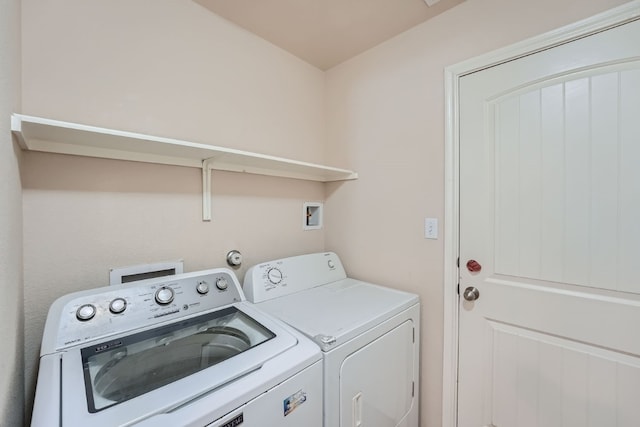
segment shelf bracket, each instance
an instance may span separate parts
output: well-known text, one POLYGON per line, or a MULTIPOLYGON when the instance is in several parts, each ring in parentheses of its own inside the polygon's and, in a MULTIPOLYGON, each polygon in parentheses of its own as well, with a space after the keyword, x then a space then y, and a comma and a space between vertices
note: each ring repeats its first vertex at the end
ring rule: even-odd
POLYGON ((203 217, 203 221, 211 221, 211 210, 212 188, 211 181, 212 169, 213 169, 212 165, 214 158, 203 159, 202 163, 203 195, 202 199, 203 217))

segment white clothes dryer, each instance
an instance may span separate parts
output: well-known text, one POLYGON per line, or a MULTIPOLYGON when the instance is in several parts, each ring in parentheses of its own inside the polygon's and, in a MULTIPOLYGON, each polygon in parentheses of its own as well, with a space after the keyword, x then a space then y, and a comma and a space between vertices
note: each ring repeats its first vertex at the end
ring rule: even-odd
POLYGON ((60 298, 51 305, 44 331, 32 426, 95 427, 131 426, 210 426, 215 427, 322 426, 322 361, 319 347, 297 331, 247 302, 234 272, 221 268, 146 280, 73 293, 60 298))
POLYGON ((248 300, 253 301, 259 308, 280 318, 314 340, 323 349, 324 427, 417 427, 419 423, 419 348, 420 314, 419 299, 416 295, 348 278, 339 257, 333 252, 305 255, 266 262, 251 267, 245 275, 244 290, 248 300))

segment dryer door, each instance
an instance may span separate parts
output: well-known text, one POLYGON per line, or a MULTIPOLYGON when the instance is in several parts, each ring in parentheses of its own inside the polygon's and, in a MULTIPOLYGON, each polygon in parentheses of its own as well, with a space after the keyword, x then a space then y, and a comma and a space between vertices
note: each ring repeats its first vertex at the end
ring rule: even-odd
POLYGON ((341 366, 340 379, 340 426, 345 427, 379 427, 402 426, 413 405, 417 383, 414 370, 415 344, 413 334, 414 326, 412 320, 408 320, 347 357, 341 366))

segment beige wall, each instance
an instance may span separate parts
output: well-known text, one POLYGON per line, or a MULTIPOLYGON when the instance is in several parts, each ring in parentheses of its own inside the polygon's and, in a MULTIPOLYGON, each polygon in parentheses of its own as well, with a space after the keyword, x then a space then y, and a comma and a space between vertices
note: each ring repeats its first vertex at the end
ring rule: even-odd
POLYGON ((26 114, 249 150, 317 162, 322 161, 324 138, 324 76, 322 72, 263 40, 225 21, 192 1, 157 0, 152 3, 142 0, 117 0, 102 2, 71 0, 60 2, 25 0, 23 4, 23 109, 26 114))
POLYGON ((443 331, 443 240, 424 240, 424 217, 438 217, 442 232, 444 219, 444 67, 570 23, 623 3, 619 0, 582 1, 578 0, 546 0, 534 2, 519 0, 468 0, 462 4, 427 22, 327 72, 327 137, 328 163, 357 170, 361 178, 349 186, 328 189, 326 207, 327 232, 326 247, 340 254, 351 276, 419 293, 422 300, 421 427, 441 426, 442 353, 443 331))
MULTIPOLYGON (((324 74, 319 70, 214 15, 194 2, 166 0, 117 0, 105 2, 23 0, 23 113, 32 115, 226 146, 321 163, 324 155, 324 74)), ((225 265, 225 254, 232 249, 239 249, 245 257, 240 279, 246 267, 265 259, 324 250, 324 230, 302 231, 302 206, 305 201, 323 201, 325 191, 321 183, 213 171, 213 221, 202 222, 201 174, 198 169, 27 152, 23 155, 26 395, 28 410, 33 397, 40 341, 48 307, 54 298, 69 292, 108 284, 108 268, 184 258, 186 271, 225 265)))
POLYGON ((12 141, 9 119, 11 112, 19 108, 20 94, 20 0, 0 1, 0 287, 2 294, 0 301, 0 395, 0 426, 22 426, 24 413, 23 335, 22 219, 21 188, 19 169, 20 159, 20 150, 12 141))

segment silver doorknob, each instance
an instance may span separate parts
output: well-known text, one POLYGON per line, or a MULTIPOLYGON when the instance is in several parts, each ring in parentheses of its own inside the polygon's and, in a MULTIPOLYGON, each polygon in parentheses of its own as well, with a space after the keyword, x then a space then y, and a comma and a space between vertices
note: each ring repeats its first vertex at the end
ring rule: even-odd
POLYGON ((478 299, 480 295, 480 293, 478 289, 474 287, 468 287, 464 290, 463 295, 464 299, 468 301, 474 301, 478 299))

